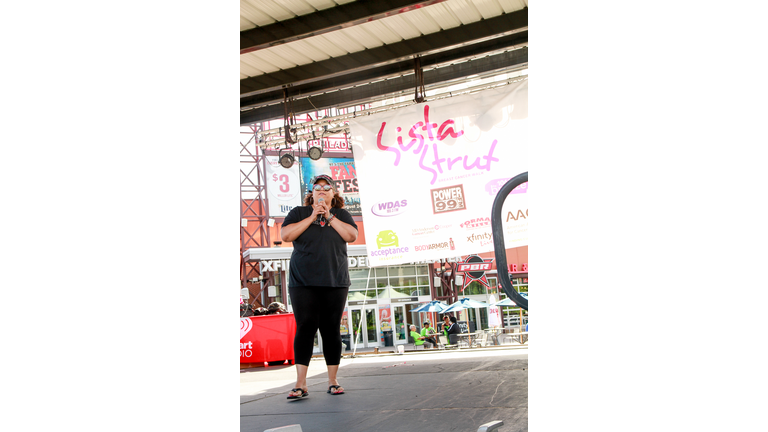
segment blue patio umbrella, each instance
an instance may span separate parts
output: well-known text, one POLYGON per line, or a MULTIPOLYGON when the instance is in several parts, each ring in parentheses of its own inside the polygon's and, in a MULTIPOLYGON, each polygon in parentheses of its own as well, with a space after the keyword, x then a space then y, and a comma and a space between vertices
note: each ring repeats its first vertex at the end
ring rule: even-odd
POLYGON ((439 313, 449 307, 446 304, 436 300, 433 300, 428 303, 417 308, 412 310, 411 312, 437 312, 439 313))
MULTIPOLYGON (((493 304, 492 306, 516 306, 518 305, 509 298, 506 298, 503 300, 493 304)), ((520 292, 519 294, 526 299, 528 299, 528 293, 526 292, 520 292)))
POLYGON ((506 298, 503 300, 493 304, 492 306, 517 306, 510 298, 506 298))
POLYGON ((443 310, 441 313, 455 312, 460 311, 464 309, 477 308, 486 308, 490 306, 486 303, 477 301, 466 298, 460 298, 458 302, 451 304, 448 308, 443 310))

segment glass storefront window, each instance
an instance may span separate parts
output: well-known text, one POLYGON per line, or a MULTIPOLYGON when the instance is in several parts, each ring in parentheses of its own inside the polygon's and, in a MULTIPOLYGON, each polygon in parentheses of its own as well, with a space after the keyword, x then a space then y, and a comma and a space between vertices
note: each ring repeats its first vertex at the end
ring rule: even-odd
POLYGON ((373 299, 381 296, 384 295, 385 290, 383 289, 371 289, 362 292, 366 293, 367 297, 373 299))
POLYGON ((393 291, 400 293, 406 296, 410 296, 413 289, 409 287, 393 287, 393 291))
MULTIPOLYGON (((370 278, 369 275, 369 269, 350 269, 350 276, 351 282, 350 291, 355 290, 365 290, 366 286, 366 281, 368 281, 367 288, 370 290, 380 289, 389 286, 396 290, 396 292, 409 296, 429 295, 429 282, 428 267, 425 265, 404 265, 370 269, 370 278)), ((385 297, 390 295, 386 292, 385 297)))
POLYGON ((417 279, 414 275, 409 277, 398 277, 390 278, 390 282, 392 286, 417 286, 417 279))
MULTIPOLYGON (((527 323, 528 311, 517 307, 502 307, 501 310, 503 317, 505 327, 516 326, 523 326, 527 323)), ((514 289, 518 292, 528 292, 528 282, 527 278, 513 278, 511 281, 514 289)), ((509 297, 504 293, 503 289, 499 289, 499 297, 502 299, 509 297)))
POLYGON ((478 308, 478 309, 480 313, 480 324, 479 329, 488 329, 489 327, 488 314, 488 308, 478 308))
POLYGON ((353 301, 357 301, 369 299, 373 299, 384 295, 385 291, 384 289, 370 289, 366 290, 362 289, 360 290, 350 290, 348 294, 348 300, 353 301))
POLYGON ((389 273, 390 277, 403 276, 409 276, 416 275, 416 266, 402 266, 400 267, 389 267, 389 273))
POLYGON ((512 280, 512 284, 515 289, 519 292, 528 292, 528 287, 527 278, 513 278, 512 280))
MULTIPOLYGON (((372 278, 369 280, 368 287, 369 289, 386 287, 388 284, 388 279, 386 278, 372 278)), ((363 283, 364 285, 364 280, 363 283)))
POLYGON ((403 310, 404 306, 394 306, 394 313, 396 326, 394 336, 396 340, 406 342, 406 336, 404 316, 403 310))
MULTIPOLYGON (((473 281, 467 286, 462 293, 460 294, 464 296, 469 295, 482 295, 487 294, 487 288, 481 283, 477 281, 473 281)), ((459 286, 459 290, 461 289, 459 286)))
MULTIPOLYGON (((369 273, 369 269, 361 268, 354 268, 349 270, 349 274, 351 279, 367 279, 369 273)), ((370 273, 373 275, 373 272, 370 273)))

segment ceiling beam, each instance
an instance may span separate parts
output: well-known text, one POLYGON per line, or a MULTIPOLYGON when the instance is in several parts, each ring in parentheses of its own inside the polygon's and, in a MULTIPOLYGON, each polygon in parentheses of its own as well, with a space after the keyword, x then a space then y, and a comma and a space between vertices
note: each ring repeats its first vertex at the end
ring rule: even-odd
MULTIPOLYGON (((310 96, 341 88, 370 83, 372 81, 395 77, 407 73, 412 73, 414 69, 413 58, 403 61, 358 72, 286 88, 289 97, 310 96)), ((453 62, 466 60, 485 55, 515 48, 528 43, 528 31, 523 32, 470 45, 421 57, 420 62, 423 70, 453 62)), ((268 92, 240 98, 240 108, 256 108, 284 101, 283 88, 268 92)))
POLYGON ((378 0, 376 1, 357 1, 322 10, 264 26, 240 32, 240 54, 246 53, 314 36, 384 18, 439 3, 447 0, 378 0))
MULTIPOLYGON (((315 96, 309 98, 302 98, 293 100, 292 107, 295 114, 299 114, 318 111, 334 107, 340 107, 361 104, 375 97, 392 94, 398 92, 415 89, 415 78, 412 74, 387 80, 315 96)), ((462 79, 469 76, 518 67, 522 67, 528 63, 528 47, 523 48, 435 69, 424 72, 424 84, 427 90, 429 85, 462 79)), ((284 116, 283 102, 243 112, 240 113, 240 125, 247 125, 263 121, 279 119, 284 116)))
POLYGON ((522 10, 469 24, 407 40, 342 56, 240 80, 241 97, 274 91, 285 87, 299 85, 373 68, 409 59, 416 55, 426 55, 521 32, 528 30, 528 8, 522 10))

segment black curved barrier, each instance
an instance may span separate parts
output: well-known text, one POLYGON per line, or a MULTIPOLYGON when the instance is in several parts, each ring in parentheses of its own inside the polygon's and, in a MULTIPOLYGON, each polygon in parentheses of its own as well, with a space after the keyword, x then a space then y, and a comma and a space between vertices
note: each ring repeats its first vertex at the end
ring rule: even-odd
POLYGON ((492 209, 491 223, 498 278, 504 291, 509 298, 519 306, 527 311, 528 309, 528 300, 519 294, 513 287, 510 281, 510 277, 507 263, 501 215, 502 211, 502 207, 508 195, 515 187, 528 181, 528 172, 524 172, 507 181, 498 192, 493 204, 492 209))

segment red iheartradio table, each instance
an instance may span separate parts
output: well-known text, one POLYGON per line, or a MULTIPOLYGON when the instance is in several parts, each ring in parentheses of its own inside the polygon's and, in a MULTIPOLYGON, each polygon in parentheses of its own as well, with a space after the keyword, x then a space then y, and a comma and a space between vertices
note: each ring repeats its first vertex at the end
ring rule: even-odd
POLYGON ((294 361, 294 351, 293 346, 296 329, 295 319, 293 313, 256 316, 241 318, 240 363, 258 363, 289 360, 292 364, 294 361))

